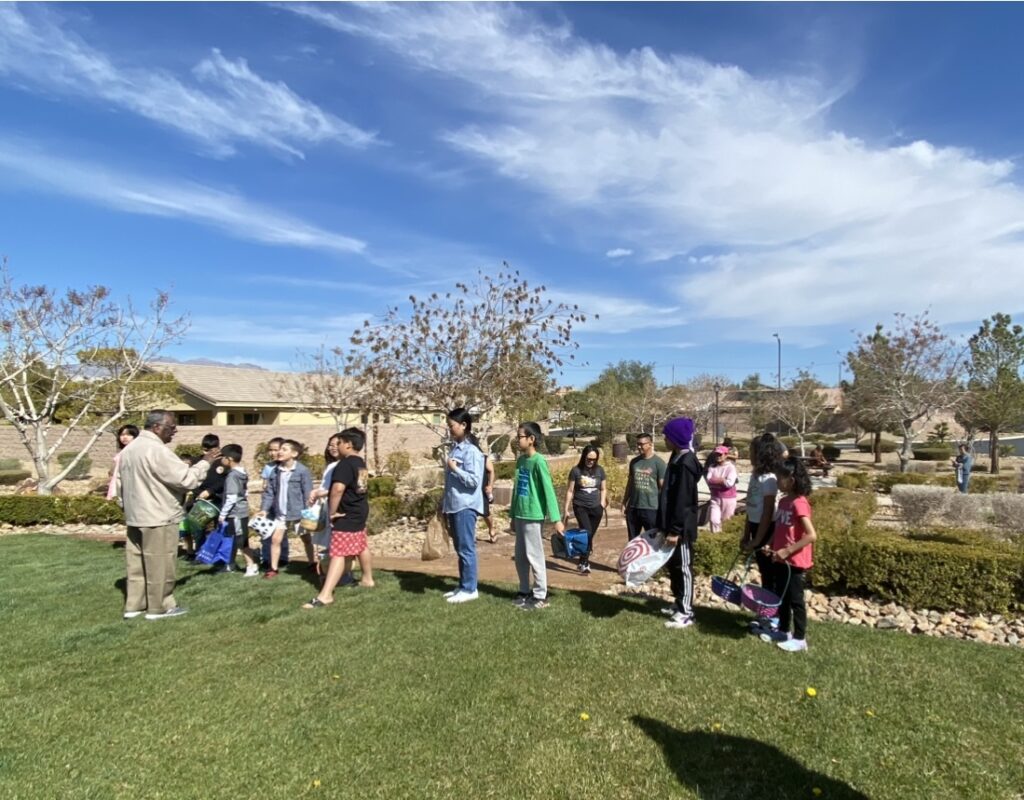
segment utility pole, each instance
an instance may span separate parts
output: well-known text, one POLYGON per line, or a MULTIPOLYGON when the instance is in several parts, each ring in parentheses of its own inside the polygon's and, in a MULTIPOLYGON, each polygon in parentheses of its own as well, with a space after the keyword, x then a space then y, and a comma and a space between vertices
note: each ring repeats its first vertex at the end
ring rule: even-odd
POLYGON ((781 393, 781 338, 778 332, 772 334, 777 340, 777 391, 781 393))

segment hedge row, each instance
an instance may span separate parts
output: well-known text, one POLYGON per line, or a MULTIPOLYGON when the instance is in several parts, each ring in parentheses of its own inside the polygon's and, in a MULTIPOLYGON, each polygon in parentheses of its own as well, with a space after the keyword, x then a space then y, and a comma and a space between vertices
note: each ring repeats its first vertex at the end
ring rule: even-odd
POLYGON ((115 503, 104 498, 91 495, 79 496, 49 496, 26 495, 22 496, 0 496, 0 524, 9 524, 19 526, 29 526, 41 524, 66 524, 70 523, 109 524, 122 523, 124 519, 120 507, 115 503))
MULTIPOLYGON (((873 489, 884 494, 891 494, 893 487, 899 485, 936 486, 945 487, 951 490, 955 488, 955 477, 952 473, 939 475, 916 473, 872 473, 864 471, 856 471, 837 476, 837 486, 842 489, 859 490, 873 489)), ((976 494, 986 494, 1000 492, 1017 492, 1019 479, 1016 475, 978 475, 972 474, 969 485, 970 492, 976 494)))
MULTIPOLYGON (((816 492, 811 497, 815 527, 819 537, 815 547, 815 566, 808 576, 813 587, 841 593, 868 596, 916 608, 942 611, 962 609, 970 613, 1001 613, 1024 610, 1024 550, 1017 546, 998 543, 972 531, 940 530, 927 535, 907 536, 886 530, 870 529, 867 525, 874 508, 874 496, 835 489, 816 492)), ((722 535, 701 533, 694 552, 694 569, 705 575, 723 574, 735 560, 743 521, 736 518, 728 522, 722 535)))

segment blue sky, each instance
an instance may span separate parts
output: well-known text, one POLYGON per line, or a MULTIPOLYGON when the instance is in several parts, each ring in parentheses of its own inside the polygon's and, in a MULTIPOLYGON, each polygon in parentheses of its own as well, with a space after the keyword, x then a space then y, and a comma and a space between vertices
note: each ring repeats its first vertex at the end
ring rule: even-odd
POLYGON ((832 383, 854 335, 899 312, 929 312, 954 335, 967 335, 991 312, 1024 312, 1024 191, 1018 166, 1024 117, 1024 52, 1015 40, 1024 20, 1020 5, 602 4, 257 5, 197 4, 0 5, 0 247, 17 279, 60 286, 100 282, 141 300, 169 286, 177 309, 192 316, 188 339, 167 354, 289 368, 322 343, 344 345, 353 327, 412 294, 442 289, 506 261, 537 284, 601 317, 580 329, 578 360, 560 382, 582 386, 608 363, 627 357, 655 363, 661 381, 713 371, 738 380, 755 371, 774 382, 777 332, 781 333, 784 377, 804 366, 832 383))

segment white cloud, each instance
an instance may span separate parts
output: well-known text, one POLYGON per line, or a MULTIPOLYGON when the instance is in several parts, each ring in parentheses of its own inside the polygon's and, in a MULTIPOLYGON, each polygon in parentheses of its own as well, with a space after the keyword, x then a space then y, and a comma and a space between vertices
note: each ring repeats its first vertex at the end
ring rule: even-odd
POLYGON ((579 307, 579 311, 587 315, 587 321, 577 329, 580 334, 621 334, 634 331, 681 326, 686 324, 686 320, 681 318, 678 303, 663 307, 627 297, 604 295, 599 293, 571 291, 560 289, 548 289, 548 295, 553 301, 579 307))
POLYGON ((375 135, 335 116, 295 93, 285 83, 266 80, 252 71, 245 59, 228 59, 216 48, 194 67, 191 82, 161 70, 119 64, 72 33, 46 10, 7 3, 0 4, 0 76, 56 94, 81 96, 127 110, 198 140, 210 154, 221 157, 233 155, 236 144, 244 142, 301 158, 301 147, 331 142, 361 149, 374 141, 375 135))
POLYGON ((923 140, 900 146, 868 142, 830 127, 828 112, 840 93, 816 81, 792 76, 756 76, 734 66, 648 49, 620 52, 577 36, 568 25, 546 25, 532 9, 498 4, 371 4, 339 7, 297 7, 292 10, 347 34, 371 39, 411 65, 463 84, 466 110, 487 109, 474 122, 440 134, 451 147, 547 198, 566 214, 587 219, 595 232, 607 231, 609 223, 643 259, 662 261, 666 289, 684 304, 684 316, 725 318, 753 326, 785 306, 790 323, 807 326, 872 321, 898 310, 930 309, 943 322, 977 319, 999 309, 1024 310, 1024 190, 1014 183, 1012 162, 984 158, 965 148, 937 146, 923 140), (967 290, 966 275, 983 276, 967 290), (709 249, 717 255, 684 258, 709 249))
POLYGON ((324 229, 251 201, 237 194, 196 183, 173 182, 123 173, 85 162, 48 155, 35 147, 0 138, 0 169, 13 179, 19 179, 29 189, 46 189, 130 213, 185 219, 217 228, 243 240, 347 254, 365 252, 366 243, 358 239, 324 229))
POLYGON ((626 248, 615 248, 607 251, 605 255, 609 258, 614 259, 625 257, 633 255, 633 250, 626 248))
POLYGON ((298 350, 311 351, 321 346, 346 346, 352 333, 367 319, 365 314, 351 314, 336 316, 321 315, 305 320, 298 318, 289 318, 278 313, 264 317, 256 316, 194 316, 190 321, 188 340, 190 344, 201 343, 217 345, 220 350, 226 345, 252 347, 264 352, 286 352, 293 356, 298 350), (268 324, 273 320, 273 335, 268 337, 268 324))

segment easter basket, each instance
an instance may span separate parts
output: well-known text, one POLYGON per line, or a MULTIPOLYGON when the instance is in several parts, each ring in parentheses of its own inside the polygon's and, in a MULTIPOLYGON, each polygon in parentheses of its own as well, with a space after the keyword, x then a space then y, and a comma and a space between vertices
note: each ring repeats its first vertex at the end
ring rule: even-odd
MULTIPOLYGON (((775 617, 782 603, 781 597, 759 585, 748 583, 744 583, 741 588, 742 606, 759 617, 770 618, 775 617)), ((782 594, 785 595, 791 576, 791 570, 788 563, 783 562, 787 571, 787 579, 782 594)))
POLYGON ((721 576, 712 576, 711 586, 712 592, 724 601, 737 605, 742 605, 742 593, 741 586, 745 581, 753 558, 752 554, 748 556, 745 562, 742 575, 735 581, 731 580, 730 576, 733 572, 743 552, 737 554, 737 555, 729 569, 721 576))

